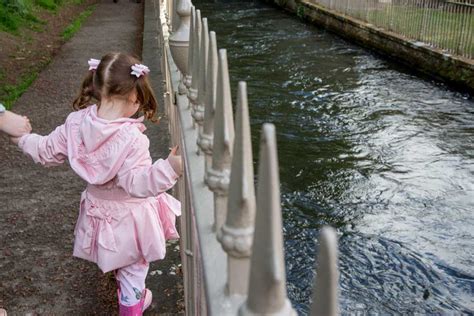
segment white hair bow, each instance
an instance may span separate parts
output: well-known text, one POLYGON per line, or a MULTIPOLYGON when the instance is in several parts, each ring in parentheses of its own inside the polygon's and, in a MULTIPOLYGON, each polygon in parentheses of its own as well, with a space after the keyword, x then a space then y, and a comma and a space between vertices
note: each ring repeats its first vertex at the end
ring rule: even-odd
POLYGON ((148 67, 142 64, 135 64, 131 66, 132 72, 131 70, 131 75, 135 75, 138 78, 143 75, 145 75, 149 73, 150 71, 148 67))
POLYGON ((89 71, 92 70, 96 70, 99 64, 100 64, 100 60, 91 58, 91 59, 88 60, 89 70, 89 71))

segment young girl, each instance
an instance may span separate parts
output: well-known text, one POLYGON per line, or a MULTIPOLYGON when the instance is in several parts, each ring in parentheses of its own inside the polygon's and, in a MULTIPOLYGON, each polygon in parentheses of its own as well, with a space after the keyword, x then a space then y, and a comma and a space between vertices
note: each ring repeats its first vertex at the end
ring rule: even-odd
POLYGON ((89 72, 82 84, 82 89, 73 106, 77 111, 70 114, 64 123, 47 136, 29 134, 12 140, 36 162, 46 166, 58 165, 68 159, 71 167, 88 184, 81 197, 79 217, 75 229, 74 256, 95 262, 104 273, 115 270, 118 285, 119 307, 120 315, 140 315, 151 303, 151 292, 144 287, 150 261, 165 258, 165 240, 178 237, 175 227, 175 216, 180 215, 180 203, 164 192, 172 188, 181 173, 181 158, 174 148, 166 160, 158 160, 153 165, 149 151, 149 140, 142 132, 146 129, 142 122, 144 118, 152 120, 156 110, 157 103, 147 77, 149 69, 132 56, 119 53, 109 53, 100 60, 89 59, 89 72), (97 105, 88 105, 92 98, 98 99, 97 105), (136 118, 137 113, 143 113, 144 117, 136 118))

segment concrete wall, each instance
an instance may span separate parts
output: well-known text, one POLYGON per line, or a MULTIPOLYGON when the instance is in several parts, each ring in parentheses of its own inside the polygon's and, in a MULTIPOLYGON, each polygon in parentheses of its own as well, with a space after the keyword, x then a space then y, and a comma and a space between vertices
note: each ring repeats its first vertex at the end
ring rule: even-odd
POLYGON ((461 89, 473 93, 474 91, 474 60, 470 59, 455 57, 419 43, 408 41, 397 35, 377 28, 374 26, 347 16, 342 15, 306 0, 265 0, 268 2, 273 3, 295 14, 301 18, 323 27, 347 39, 374 50, 396 61, 404 64, 412 69, 423 73, 461 89))

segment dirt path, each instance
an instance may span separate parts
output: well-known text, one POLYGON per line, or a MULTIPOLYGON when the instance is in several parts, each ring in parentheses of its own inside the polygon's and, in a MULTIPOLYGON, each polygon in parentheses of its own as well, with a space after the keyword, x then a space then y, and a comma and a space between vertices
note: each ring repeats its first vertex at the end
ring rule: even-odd
MULTIPOLYGON (((116 313, 115 284, 111 274, 103 275, 94 264, 72 257, 73 232, 80 194, 85 185, 66 165, 48 169, 35 165, 14 146, 9 144, 5 137, 0 137, 0 307, 6 309, 10 315, 38 314, 57 315, 111 315, 116 313)), ((14 106, 14 111, 29 115, 36 133, 46 134, 63 121, 71 110, 71 103, 77 91, 83 76, 87 70, 87 59, 99 58, 108 51, 121 51, 141 54, 141 38, 143 23, 143 4, 121 0, 116 4, 108 0, 99 3, 95 11, 84 24, 82 29, 65 45, 47 68, 41 73, 36 81, 14 106)), ((177 314, 176 303, 179 298, 180 277, 173 274, 174 264, 179 256, 174 244, 168 248, 169 256, 162 262, 153 264, 148 282, 154 292, 154 302, 149 314, 177 314)), ((157 126, 149 126, 148 132, 152 144, 151 149, 153 158, 163 157, 169 148, 165 122, 157 126)))

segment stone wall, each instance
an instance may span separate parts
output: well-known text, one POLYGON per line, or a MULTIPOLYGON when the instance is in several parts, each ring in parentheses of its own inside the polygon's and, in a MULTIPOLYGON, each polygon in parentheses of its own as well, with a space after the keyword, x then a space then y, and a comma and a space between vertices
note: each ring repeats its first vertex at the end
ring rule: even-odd
POLYGON ((352 18, 348 16, 342 15, 306 0, 265 0, 279 6, 303 19, 325 28, 349 40, 374 50, 396 61, 404 64, 410 68, 464 90, 474 93, 474 60, 453 56, 427 46, 422 43, 408 40, 396 34, 377 28, 372 25, 352 18))

